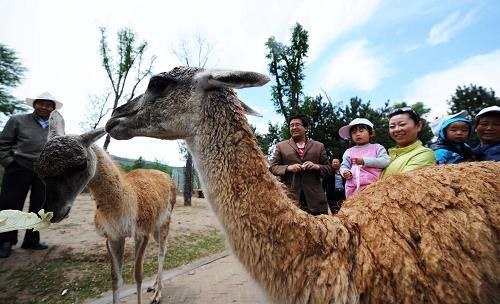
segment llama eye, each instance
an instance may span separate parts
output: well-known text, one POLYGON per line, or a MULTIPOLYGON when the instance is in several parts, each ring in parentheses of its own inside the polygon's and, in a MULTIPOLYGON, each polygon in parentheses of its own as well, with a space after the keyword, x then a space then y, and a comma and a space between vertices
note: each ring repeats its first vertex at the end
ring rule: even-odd
POLYGON ((85 162, 87 161, 83 162, 77 165, 74 169, 76 171, 81 172, 79 171, 84 171, 87 167, 87 162, 85 162))
POLYGON ((154 94, 158 94, 162 92, 165 89, 169 82, 169 79, 159 76, 153 76, 150 80, 147 90, 152 93, 154 94))

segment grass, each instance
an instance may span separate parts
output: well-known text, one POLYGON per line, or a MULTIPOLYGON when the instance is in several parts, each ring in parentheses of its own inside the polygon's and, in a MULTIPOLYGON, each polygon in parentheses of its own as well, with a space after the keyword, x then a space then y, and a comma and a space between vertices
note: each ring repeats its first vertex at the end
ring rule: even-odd
MULTIPOLYGON (((111 279, 109 263, 106 256, 70 256, 42 262, 33 269, 21 269, 10 274, 0 282, 0 303, 80 303, 89 298, 94 298, 111 289, 111 279), (69 290, 64 296, 60 294, 66 289, 69 290)), ((206 256, 224 251, 226 247, 224 237, 219 231, 214 230, 206 233, 184 235, 169 240, 164 266, 165 270, 175 268, 206 256)), ((144 278, 155 276, 157 269, 156 250, 148 250, 144 263, 144 278)), ((133 283, 133 275, 132 258, 126 258, 123 274, 125 283, 133 283)))

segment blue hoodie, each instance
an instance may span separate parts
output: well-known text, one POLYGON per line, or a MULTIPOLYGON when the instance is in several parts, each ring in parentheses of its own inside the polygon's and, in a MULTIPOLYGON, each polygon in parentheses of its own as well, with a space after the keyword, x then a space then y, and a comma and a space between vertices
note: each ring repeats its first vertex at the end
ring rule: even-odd
POLYGON ((431 147, 434 151, 436 158, 436 162, 439 164, 453 164, 461 162, 467 160, 471 159, 471 149, 469 145, 465 143, 457 143, 450 141, 446 139, 445 130, 449 125, 453 123, 458 121, 462 121, 467 123, 469 127, 469 135, 471 128, 471 123, 467 119, 460 117, 453 117, 443 122, 439 134, 437 142, 432 145, 431 147))

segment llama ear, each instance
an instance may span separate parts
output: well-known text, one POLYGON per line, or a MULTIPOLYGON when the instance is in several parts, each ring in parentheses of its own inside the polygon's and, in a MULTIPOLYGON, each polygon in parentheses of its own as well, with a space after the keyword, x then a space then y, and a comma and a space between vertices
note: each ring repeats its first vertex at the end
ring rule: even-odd
POLYGON ((84 145, 86 146, 90 146, 92 144, 104 135, 106 134, 106 132, 104 128, 98 128, 85 133, 81 135, 80 136, 84 145))
POLYGON ((60 113, 56 110, 55 110, 51 112, 49 119, 49 124, 48 139, 55 138, 53 137, 65 135, 65 124, 64 119, 60 113))
POLYGON ((238 89, 241 88, 261 86, 265 84, 270 80, 268 76, 259 73, 246 71, 226 71, 206 70, 208 71, 201 72, 198 76, 198 78, 202 84, 206 84, 208 88, 209 87, 225 87, 238 89))
POLYGON ((254 116, 259 117, 264 117, 261 114, 250 107, 243 102, 240 101, 241 104, 244 110, 244 112, 245 114, 254 116))
MULTIPOLYGON (((216 87, 234 88, 237 89, 241 88, 261 86, 265 84, 270 80, 268 76, 259 73, 246 71, 212 70, 208 70, 202 72, 197 75, 197 79, 200 86, 205 88, 216 87)), ((245 113, 245 114, 261 117, 263 116, 244 103, 240 101, 245 113)))

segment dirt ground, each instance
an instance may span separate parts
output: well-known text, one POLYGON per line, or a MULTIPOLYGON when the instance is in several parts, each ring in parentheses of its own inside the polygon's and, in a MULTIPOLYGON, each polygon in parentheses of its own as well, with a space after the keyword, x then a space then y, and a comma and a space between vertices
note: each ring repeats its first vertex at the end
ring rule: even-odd
MULTIPOLYGON (((81 254, 88 255, 105 254, 105 239, 96 233, 94 226, 94 215, 95 203, 90 194, 83 193, 77 198, 68 218, 59 223, 53 224, 45 231, 41 232, 41 240, 50 246, 48 250, 36 251, 24 250, 19 248, 22 241, 24 231, 20 231, 19 236, 19 243, 13 247, 12 255, 9 258, 0 260, 0 270, 9 268, 11 270, 23 267, 28 263, 33 263, 47 259, 54 259, 69 254, 81 254)), ((182 195, 177 197, 177 201, 172 214, 172 220, 169 234, 169 238, 191 233, 202 232, 209 230, 220 229, 220 225, 212 211, 208 207, 205 199, 192 198, 192 206, 184 206, 182 195)), ((133 247, 133 239, 126 240, 127 251, 133 247)), ((152 241, 150 245, 154 247, 156 243, 152 241)))

